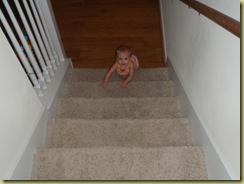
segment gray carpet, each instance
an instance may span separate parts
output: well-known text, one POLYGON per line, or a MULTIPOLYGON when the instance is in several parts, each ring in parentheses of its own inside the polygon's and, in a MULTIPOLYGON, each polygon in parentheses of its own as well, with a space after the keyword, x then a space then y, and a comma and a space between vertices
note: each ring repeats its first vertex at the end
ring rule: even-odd
POLYGON ((201 147, 197 147, 192 144, 191 131, 189 120, 182 113, 180 98, 175 94, 173 81, 169 80, 168 70, 165 68, 156 68, 154 69, 139 69, 136 73, 134 78, 126 90, 122 91, 118 88, 121 81, 116 74, 113 75, 108 89, 101 89, 100 85, 106 72, 106 69, 69 69, 68 77, 62 95, 57 104, 56 114, 55 118, 49 120, 47 129, 45 147, 38 149, 34 157, 32 175, 32 180, 207 180, 207 173, 205 163, 204 153, 201 147))

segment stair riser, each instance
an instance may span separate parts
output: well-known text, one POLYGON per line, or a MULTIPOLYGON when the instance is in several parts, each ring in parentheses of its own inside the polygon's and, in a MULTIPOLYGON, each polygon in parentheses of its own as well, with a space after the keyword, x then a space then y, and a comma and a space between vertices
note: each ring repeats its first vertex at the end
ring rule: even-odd
POLYGON ((154 81, 156 82, 131 82, 126 89, 127 90, 120 90, 120 83, 118 82, 114 82, 110 83, 108 88, 106 89, 101 88, 101 83, 99 82, 95 82, 91 83, 87 82, 80 82, 74 83, 74 82, 66 84, 64 92, 63 97, 91 97, 95 98, 108 97, 162 97, 166 97, 175 96, 174 87, 173 83, 171 81, 163 82, 158 82, 154 81))
POLYGON ((56 117, 65 118, 73 118, 96 119, 109 119, 114 118, 118 119, 125 118, 163 118, 182 117, 180 102, 178 98, 104 98, 100 99, 70 98, 65 98, 67 99, 60 100, 58 105, 58 109, 56 117))
POLYGON ((175 146, 192 145, 189 123, 187 119, 180 119, 164 119, 160 120, 156 119, 146 120, 99 120, 95 121, 93 120, 89 121, 89 120, 60 119, 54 120, 49 122, 47 131, 46 140, 46 147, 62 147, 66 148, 91 147, 113 146, 126 147, 150 147, 171 146, 175 146))
MULTIPOLYGON (((71 69, 68 75, 67 81, 78 82, 84 81, 95 82, 99 82, 103 81, 104 78, 108 70, 109 69, 71 69)), ((152 68, 150 69, 140 69, 134 73, 133 81, 160 81, 169 80, 168 68, 152 68)), ((111 83, 113 81, 119 81, 121 80, 115 72, 111 77, 110 79, 111 83)))

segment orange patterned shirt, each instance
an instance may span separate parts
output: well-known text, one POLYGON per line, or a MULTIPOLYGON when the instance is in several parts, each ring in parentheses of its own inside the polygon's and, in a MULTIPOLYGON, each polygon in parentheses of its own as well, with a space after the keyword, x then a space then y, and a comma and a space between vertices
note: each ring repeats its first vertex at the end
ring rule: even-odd
POLYGON ((130 65, 131 61, 130 60, 128 64, 127 64, 125 69, 122 69, 122 65, 120 64, 119 63, 118 61, 117 63, 117 69, 116 70, 119 75, 124 76, 128 75, 130 70, 130 65))

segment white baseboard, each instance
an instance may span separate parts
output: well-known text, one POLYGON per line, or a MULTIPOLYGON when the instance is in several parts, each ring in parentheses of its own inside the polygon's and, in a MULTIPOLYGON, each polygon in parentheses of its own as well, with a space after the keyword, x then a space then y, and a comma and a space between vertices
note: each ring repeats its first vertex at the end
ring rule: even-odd
POLYGON ((42 146, 44 142, 44 139, 43 134, 46 130, 46 128, 48 120, 48 112, 46 108, 44 106, 42 110, 40 113, 40 115, 36 121, 37 121, 35 129, 34 129, 32 134, 30 136, 29 142, 27 143, 22 155, 21 155, 18 163, 17 164, 11 177, 9 180, 29 180, 31 176, 32 164, 33 158, 34 152, 35 154, 35 149, 42 146))
POLYGON ((174 70, 174 65, 173 67, 169 60, 168 61, 168 65, 170 73, 170 78, 174 81, 176 92, 176 94, 180 96, 182 101, 182 107, 184 115, 189 118, 191 126, 192 132, 193 142, 195 146, 200 146, 204 149, 205 155, 205 157, 209 180, 231 180, 231 178, 226 169, 221 159, 221 156, 216 145, 209 135, 207 130, 203 123, 198 116, 182 84, 182 80, 178 77, 177 73, 178 72, 174 70))
POLYGON ((34 154, 37 148, 43 147, 45 139, 46 131, 48 120, 51 116, 52 117, 55 112, 56 105, 55 104, 58 97, 62 92, 61 91, 62 87, 64 84, 67 75, 67 71, 70 65, 70 60, 66 60, 68 61, 62 63, 58 70, 58 71, 55 72, 55 76, 52 79, 51 83, 48 84, 48 88, 45 92, 45 96, 40 99, 44 106, 43 107, 35 123, 36 125, 34 129, 31 133, 30 131, 29 141, 27 141, 26 146, 24 149, 23 153, 20 157, 19 162, 17 163, 15 168, 9 180, 30 180, 31 178, 32 164, 34 154))

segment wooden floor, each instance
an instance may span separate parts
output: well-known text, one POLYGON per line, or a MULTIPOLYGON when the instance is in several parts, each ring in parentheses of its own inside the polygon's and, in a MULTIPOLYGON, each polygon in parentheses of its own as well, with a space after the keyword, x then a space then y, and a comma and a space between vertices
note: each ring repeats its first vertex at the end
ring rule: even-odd
POLYGON ((79 68, 108 68, 114 61, 114 51, 117 46, 122 45, 127 45, 131 48, 133 53, 138 57, 140 63, 140 67, 144 68, 149 67, 163 67, 164 53, 163 54, 159 4, 158 0, 51 0, 52 5, 67 57, 72 58, 74 67, 79 68))

